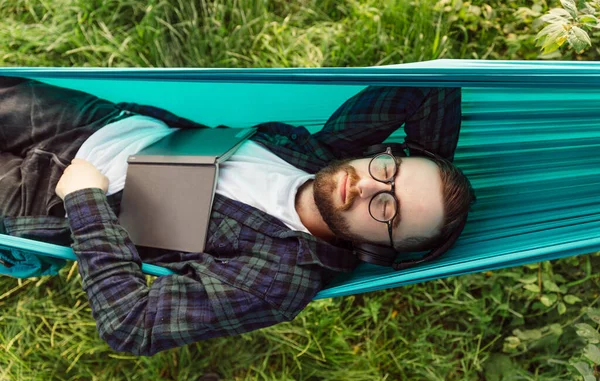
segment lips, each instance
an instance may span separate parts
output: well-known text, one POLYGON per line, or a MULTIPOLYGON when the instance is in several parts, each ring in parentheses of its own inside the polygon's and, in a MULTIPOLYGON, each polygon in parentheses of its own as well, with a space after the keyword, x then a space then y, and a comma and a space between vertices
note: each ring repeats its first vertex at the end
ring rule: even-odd
POLYGON ((345 172, 341 179, 340 184, 340 191, 342 204, 346 204, 347 186, 348 174, 349 173, 345 172))

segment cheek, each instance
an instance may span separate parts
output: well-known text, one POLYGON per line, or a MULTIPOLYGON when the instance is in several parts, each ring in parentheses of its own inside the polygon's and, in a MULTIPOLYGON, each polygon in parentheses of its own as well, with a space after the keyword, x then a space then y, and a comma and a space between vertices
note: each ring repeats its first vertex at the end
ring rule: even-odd
POLYGON ((368 202, 364 203, 362 200, 355 204, 351 209, 344 213, 344 217, 349 225, 350 232, 351 232, 365 238, 375 240, 381 240, 383 233, 387 238, 387 227, 385 224, 375 221, 371 216, 368 210, 368 202))

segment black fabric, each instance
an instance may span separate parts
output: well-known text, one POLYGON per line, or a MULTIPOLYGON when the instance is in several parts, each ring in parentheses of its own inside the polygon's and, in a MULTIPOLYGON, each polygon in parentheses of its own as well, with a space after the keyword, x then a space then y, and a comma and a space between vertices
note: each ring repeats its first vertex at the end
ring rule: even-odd
POLYGON ((94 132, 103 126, 119 118, 121 110, 112 103, 83 92, 47 85, 33 80, 9 77, 0 77, 0 174, 0 215, 15 217, 20 216, 52 215, 63 216, 62 201, 55 194, 55 187, 64 169, 70 162, 83 142, 94 132))

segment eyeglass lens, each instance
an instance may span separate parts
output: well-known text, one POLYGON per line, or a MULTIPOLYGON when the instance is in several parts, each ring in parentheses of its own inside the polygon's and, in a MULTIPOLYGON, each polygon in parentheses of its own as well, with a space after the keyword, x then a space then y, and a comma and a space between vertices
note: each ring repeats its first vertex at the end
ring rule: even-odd
MULTIPOLYGON (((396 214, 396 202, 393 196, 390 193, 384 192, 374 196, 369 205, 370 212, 373 218, 381 222, 386 222, 392 220, 396 214)), ((396 160, 390 154, 380 154, 371 161, 369 169, 371 176, 376 180, 384 182, 387 182, 394 178, 397 170, 396 160)))

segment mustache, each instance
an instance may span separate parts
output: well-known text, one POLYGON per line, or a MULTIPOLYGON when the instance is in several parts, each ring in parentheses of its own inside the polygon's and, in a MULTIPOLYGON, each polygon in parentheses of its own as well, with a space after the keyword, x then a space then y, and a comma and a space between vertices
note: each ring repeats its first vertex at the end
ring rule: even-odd
POLYGON ((353 205, 355 200, 359 195, 358 189, 357 189, 356 185, 360 179, 354 167, 346 165, 342 168, 347 172, 349 184, 348 189, 346 196, 346 203, 337 209, 340 211, 346 211, 350 209, 353 205))

